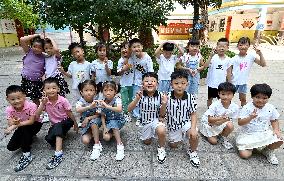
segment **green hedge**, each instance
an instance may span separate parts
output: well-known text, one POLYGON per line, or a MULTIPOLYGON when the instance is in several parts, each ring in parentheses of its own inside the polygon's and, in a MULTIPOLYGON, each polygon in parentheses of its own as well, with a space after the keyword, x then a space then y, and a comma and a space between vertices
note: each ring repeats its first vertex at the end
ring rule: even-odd
MULTIPOLYGON (((107 55, 109 59, 113 61, 113 67, 112 74, 117 75, 117 65, 118 61, 121 56, 119 48, 114 48, 109 51, 107 55)), ((66 50, 61 52, 62 58, 63 59, 62 64, 63 68, 67 71, 69 65, 74 59, 71 55, 69 51, 70 50, 66 50)), ((95 48, 90 46, 88 46, 84 48, 85 54, 85 59, 90 62, 91 62, 97 58, 96 51, 95 53, 95 48)), ((153 48, 146 49, 143 51, 146 51, 152 59, 153 61, 153 67, 156 73, 158 71, 159 67, 159 66, 156 60, 154 53, 158 45, 154 45, 153 48)), ((206 62, 212 50, 213 49, 208 46, 204 46, 200 48, 201 55, 203 56, 204 60, 206 62)), ((205 78, 207 76, 208 68, 201 72, 201 78, 205 78)), ((236 53, 229 51, 225 54, 230 57, 233 57, 236 53)), ((176 48, 175 53, 178 51, 176 48)))

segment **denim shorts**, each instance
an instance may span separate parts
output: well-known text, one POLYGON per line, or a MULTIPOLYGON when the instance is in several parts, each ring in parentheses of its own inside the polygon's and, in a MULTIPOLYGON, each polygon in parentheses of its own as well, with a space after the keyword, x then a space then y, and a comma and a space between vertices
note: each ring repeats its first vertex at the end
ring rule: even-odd
POLYGON ((121 129, 124 125, 126 121, 123 119, 119 120, 110 120, 106 122, 106 127, 109 129, 121 129))
POLYGON ((187 92, 191 94, 197 94, 198 92, 199 82, 200 78, 200 74, 198 72, 195 76, 191 76, 191 75, 188 76, 188 80, 189 84, 187 88, 187 92))
POLYGON ((101 127, 102 123, 100 118, 97 118, 93 119, 90 121, 89 122, 85 127, 81 128, 80 127, 80 131, 81 135, 82 135, 86 134, 89 129, 90 129, 92 125, 96 124, 98 127, 99 129, 101 127))
POLYGON ((235 85, 237 92, 240 93, 246 94, 247 92, 247 84, 242 84, 244 85, 235 85))

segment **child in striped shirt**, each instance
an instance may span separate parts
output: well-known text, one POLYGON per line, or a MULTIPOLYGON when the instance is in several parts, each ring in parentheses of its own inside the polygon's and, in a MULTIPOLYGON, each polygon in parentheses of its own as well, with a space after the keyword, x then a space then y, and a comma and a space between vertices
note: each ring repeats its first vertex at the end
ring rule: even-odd
POLYGON ((166 128, 164 123, 159 119, 160 115, 160 110, 165 108, 167 100, 165 95, 163 95, 159 92, 157 90, 158 75, 152 72, 148 72, 142 76, 142 80, 143 90, 138 91, 134 100, 130 103, 128 107, 128 111, 130 112, 138 105, 140 112, 141 137, 140 138, 144 144, 148 145, 152 143, 152 138, 158 137, 158 146, 159 144, 157 158, 159 163, 164 163, 166 156, 165 148, 166 136, 166 128))

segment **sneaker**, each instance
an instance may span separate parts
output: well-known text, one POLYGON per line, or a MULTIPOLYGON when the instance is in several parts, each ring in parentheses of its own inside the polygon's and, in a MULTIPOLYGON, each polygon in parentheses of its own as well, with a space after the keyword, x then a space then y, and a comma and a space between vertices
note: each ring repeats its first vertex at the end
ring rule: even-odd
POLYGON ((277 158, 273 152, 274 151, 267 148, 266 148, 262 150, 262 154, 267 158, 268 162, 274 165, 278 165, 279 163, 277 158))
POLYGON ((189 155, 190 159, 190 163, 195 167, 199 167, 200 165, 200 161, 198 155, 196 151, 191 152, 191 150, 188 150, 187 153, 189 155))
POLYGON ((42 123, 43 123, 49 122, 49 117, 47 113, 45 112, 41 114, 43 115, 39 116, 42 118, 42 123))
POLYGON ((166 158, 166 152, 164 147, 159 148, 157 149, 158 151, 157 155, 157 159, 160 164, 164 163, 164 162, 166 158))
POLYGON ((115 158, 118 162, 119 161, 123 160, 125 155, 124 154, 124 146, 122 145, 117 145, 117 153, 115 158))
POLYGON ((128 114, 124 114, 124 118, 126 122, 131 122, 131 118, 128 114))
POLYGON ((227 149, 228 149, 228 150, 233 148, 233 145, 229 142, 227 137, 220 136, 220 141, 223 146, 227 149))
POLYGON ((14 169, 16 172, 20 171, 26 168, 32 161, 32 159, 33 159, 31 154, 28 156, 21 155, 23 156, 21 156, 19 161, 17 165, 14 169))
POLYGON ((50 161, 49 162, 46 167, 46 169, 50 170, 56 167, 62 162, 63 158, 63 154, 62 154, 58 156, 54 155, 52 156, 50 161))
POLYGON ((90 158, 91 160, 95 160, 99 158, 102 150, 102 146, 99 142, 99 144, 95 144, 93 147, 92 154, 91 152, 90 158))
POLYGON ((137 118, 135 125, 136 123, 136 126, 140 126, 140 118, 137 118))

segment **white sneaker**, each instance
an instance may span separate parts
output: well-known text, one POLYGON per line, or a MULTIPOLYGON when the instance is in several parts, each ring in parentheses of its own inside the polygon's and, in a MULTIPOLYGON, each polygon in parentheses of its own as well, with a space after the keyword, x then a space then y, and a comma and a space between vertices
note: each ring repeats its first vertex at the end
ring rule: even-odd
POLYGON ((126 122, 131 122, 131 116, 127 115, 129 114, 124 114, 124 118, 126 122))
POLYGON ((268 162, 274 165, 278 165, 279 163, 277 158, 273 152, 274 151, 267 148, 266 148, 262 150, 262 154, 267 158, 268 162))
POLYGON ((136 126, 140 126, 140 119, 137 118, 136 122, 136 126))
POLYGON ((93 147, 92 154, 91 152, 90 158, 91 160, 95 160, 99 158, 102 150, 102 146, 99 142, 99 144, 95 144, 93 147))
POLYGON ((119 161, 123 160, 125 156, 124 153, 124 147, 121 143, 120 145, 117 145, 117 153, 115 158, 118 162, 119 161))
POLYGON ((166 158, 166 152, 164 147, 160 147, 162 148, 158 148, 157 151, 158 151, 157 156, 158 161, 160 164, 164 163, 164 162, 166 158))
POLYGON ((200 162, 199 157, 196 151, 191 152, 191 150, 188 150, 187 153, 189 155, 190 159, 190 163, 195 167, 199 167, 200 166, 200 162))
POLYGON ((42 118, 42 123, 50 122, 49 121, 49 117, 47 113, 45 112, 43 112, 40 117, 42 118))
POLYGON ((233 148, 233 145, 229 142, 227 137, 220 136, 220 140, 222 145, 227 149, 228 149, 228 150, 233 148))

